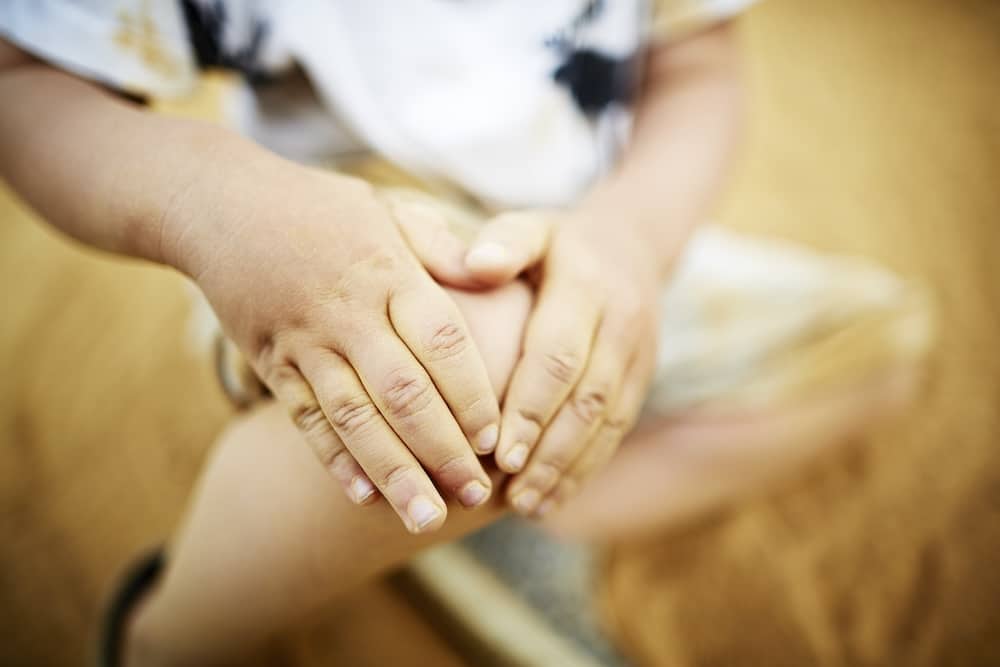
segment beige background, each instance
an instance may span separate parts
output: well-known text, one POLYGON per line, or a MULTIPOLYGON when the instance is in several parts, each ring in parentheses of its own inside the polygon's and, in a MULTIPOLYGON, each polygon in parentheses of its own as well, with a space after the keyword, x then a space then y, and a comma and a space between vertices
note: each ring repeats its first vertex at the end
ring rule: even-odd
POLYGON ((617 552, 604 588, 626 645, 644 661, 673 665, 1000 665, 1000 316, 1000 4, 990 0, 765 0, 750 16, 746 29, 755 102, 744 165, 719 217, 739 229, 777 234, 831 250, 863 253, 932 286, 939 311, 940 335, 926 392, 905 417, 779 494, 677 537, 617 552))
MULTIPOLYGON (((936 295, 942 328, 927 390, 910 414, 784 490, 689 532, 614 552, 603 583, 607 610, 627 650, 643 662, 666 664, 850 664, 923 665, 1000 663, 1000 577, 995 566, 1000 547, 1000 276, 995 266, 1000 244, 1000 5, 992 0, 767 0, 748 17, 746 32, 755 100, 744 164, 718 217, 741 230, 779 234, 823 248, 872 255, 903 274, 927 281, 936 295)), ((0 664, 74 664, 80 661, 100 603, 114 575, 135 551, 168 535, 206 447, 229 413, 210 375, 185 342, 187 298, 182 281, 167 271, 100 256, 57 239, 3 194, 0 206, 0 304, 0 628, 0 664)), ((393 593, 381 587, 358 597, 365 605, 354 612, 333 612, 323 631, 297 644, 313 664, 398 665, 418 653, 433 665, 457 664, 457 659, 393 593), (411 642, 379 642, 372 619, 378 617, 411 642)))

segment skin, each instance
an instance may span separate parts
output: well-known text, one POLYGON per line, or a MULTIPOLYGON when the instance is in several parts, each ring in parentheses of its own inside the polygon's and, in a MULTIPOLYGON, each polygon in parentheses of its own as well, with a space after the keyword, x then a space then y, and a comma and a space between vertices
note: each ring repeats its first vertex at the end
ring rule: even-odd
POLYGON ((473 449, 490 449, 497 436, 499 404, 456 304, 416 261, 389 211, 365 182, 288 163, 218 126, 149 115, 94 86, 33 60, 9 45, 0 43, 0 98, 17 102, 0 105, 0 175, 51 224, 89 245, 170 265, 191 277, 208 297, 225 329, 290 414, 321 462, 358 504, 372 500, 377 489, 413 533, 440 528, 447 514, 442 494, 474 507, 487 501, 492 485, 473 449))
POLYGON ((543 513, 574 493, 583 479, 608 460, 635 421, 655 359, 657 294, 683 243, 719 187, 735 143, 742 111, 737 47, 731 27, 721 26, 677 44, 650 50, 646 85, 636 109, 634 138, 615 171, 600 182, 573 209, 546 216, 539 226, 519 214, 498 217, 460 260, 428 257, 416 233, 403 235, 392 210, 362 181, 289 163, 216 126, 147 115, 94 86, 35 61, 9 44, 0 43, 0 96, 19 103, 0 107, 0 174, 55 227, 91 245, 173 266, 191 277, 208 297, 225 329, 288 412, 319 459, 358 504, 384 496, 412 533, 440 528, 446 518, 445 496, 471 507, 487 502, 493 486, 475 454, 493 452, 500 469, 518 474, 506 493, 521 514, 543 513), (483 288, 504 284, 525 271, 538 295, 502 412, 458 309, 438 283, 483 288), (434 273, 444 263, 451 272, 434 273))
POLYGON ((503 471, 516 474, 506 493, 515 510, 525 515, 542 515, 573 494, 587 477, 607 462, 636 421, 653 369, 657 340, 658 296, 679 252, 722 185, 739 135, 743 106, 738 43, 730 26, 720 26, 681 43, 652 49, 646 67, 646 87, 637 106, 633 136, 615 171, 594 186, 578 205, 563 211, 527 211, 502 214, 484 227, 468 251, 455 241, 441 241, 439 228, 421 234, 412 221, 405 231, 422 262, 441 283, 462 287, 497 286, 523 274, 538 294, 528 323, 521 354, 504 401, 496 463, 503 471))
MULTIPOLYGON (((401 530, 388 503, 379 497, 361 511, 329 483, 321 465, 300 444, 302 439, 280 407, 269 403, 234 424, 219 440, 200 480, 186 516, 170 547, 169 565, 160 586, 134 618, 127 664, 148 666, 173 665, 255 664, 251 652, 270 636, 300 622, 339 595, 432 544, 452 540, 501 516, 505 510, 499 496, 478 509, 453 512, 443 530, 416 536, 401 530)), ((529 288, 517 283, 483 294, 451 293, 469 324, 475 344, 486 360, 493 391, 502 392, 517 357, 517 339, 533 300, 529 288)), ((494 470, 494 481, 499 484, 502 476, 494 470)))
POLYGON ((650 54, 648 86, 638 106, 634 140, 616 170, 569 211, 508 213, 487 224, 471 247, 441 237, 440 228, 402 218, 359 181, 291 165, 214 126, 149 116, 87 83, 47 67, 0 42, 0 99, 19 101, 0 106, 0 174, 59 229, 93 246, 174 266, 194 279, 210 299, 228 332, 284 405, 267 405, 233 426, 218 444, 171 549, 165 578, 135 616, 128 645, 130 665, 226 664, 240 659, 242 650, 301 620, 346 590, 437 541, 450 540, 503 514, 503 502, 479 497, 472 512, 456 512, 441 533, 413 536, 399 530, 394 514, 414 533, 442 527, 449 500, 477 481, 488 490, 501 485, 518 512, 546 516, 547 527, 577 539, 634 536, 738 498, 841 439, 871 414, 871 386, 798 407, 797 416, 760 414, 731 423, 653 422, 638 430, 620 456, 611 457, 637 418, 655 349, 655 296, 695 222, 702 218, 726 171, 742 113, 736 50, 730 28, 722 27, 650 54), (513 479, 487 472, 472 450, 490 452, 513 479), (509 459, 519 445, 527 448, 524 464, 509 459), (349 490, 346 497, 328 482, 330 473, 349 490))
MULTIPOLYGON (((329 483, 322 467, 301 445, 303 439, 280 407, 269 403, 235 422, 215 445, 179 530, 170 544, 167 568, 159 585, 137 611, 131 626, 127 664, 150 667, 183 665, 260 664, 253 654, 268 638, 299 625, 346 592, 431 545, 451 541, 502 516, 507 510, 499 496, 478 509, 452 512, 446 527, 432 534, 411 535, 399 528, 389 504, 379 498, 361 512, 329 483)), ((781 409, 722 418, 650 419, 630 434, 618 455, 541 525, 565 539, 588 540, 633 539, 672 526, 759 490, 839 443, 876 414, 903 402, 906 385, 902 376, 891 376, 781 409)), ((485 293, 450 292, 465 317, 478 350, 483 354, 494 391, 502 394, 518 359, 517 341, 529 318, 533 297, 529 286, 519 282, 485 293)), ((494 483, 500 487, 508 478, 494 470, 494 483)))

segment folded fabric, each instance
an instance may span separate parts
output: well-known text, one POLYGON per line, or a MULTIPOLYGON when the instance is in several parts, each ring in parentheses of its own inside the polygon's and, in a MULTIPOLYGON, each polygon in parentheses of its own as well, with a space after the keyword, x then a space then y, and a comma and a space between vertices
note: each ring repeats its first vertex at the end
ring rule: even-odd
POLYGON ((716 226, 701 227, 687 247, 670 284, 663 294, 660 344, 657 371, 647 403, 660 414, 710 407, 713 411, 757 408, 846 386, 879 373, 920 364, 932 343, 932 310, 926 290, 867 260, 826 254, 787 241, 750 237, 716 226))

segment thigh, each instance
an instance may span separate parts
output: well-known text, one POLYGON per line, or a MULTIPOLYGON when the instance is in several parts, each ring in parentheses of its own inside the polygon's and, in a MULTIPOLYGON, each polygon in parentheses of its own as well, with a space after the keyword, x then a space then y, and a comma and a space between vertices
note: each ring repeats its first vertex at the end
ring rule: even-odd
POLYGON ((848 442, 872 422, 900 411, 909 401, 917 377, 906 367, 864 379, 811 398, 789 400, 774 406, 720 416, 690 412, 669 418, 653 417, 628 436, 616 456, 583 487, 578 495, 545 520, 548 529, 565 537, 606 541, 633 538, 665 529, 758 492, 848 442))
MULTIPOLYGON (((315 459, 280 406, 269 403, 233 424, 218 442, 190 503, 188 514, 170 549, 169 565, 160 588, 137 620, 136 633, 146 645, 168 646, 191 662, 210 662, 246 644, 246 637, 265 637, 295 621, 349 589, 433 543, 450 540, 500 516, 502 510, 499 501, 473 512, 451 507, 445 529, 427 536, 409 535, 384 500, 363 508, 352 505, 315 459)), ((520 283, 486 294, 454 294, 488 366, 496 390, 501 391, 517 358, 521 334, 530 306, 530 291, 520 283)))

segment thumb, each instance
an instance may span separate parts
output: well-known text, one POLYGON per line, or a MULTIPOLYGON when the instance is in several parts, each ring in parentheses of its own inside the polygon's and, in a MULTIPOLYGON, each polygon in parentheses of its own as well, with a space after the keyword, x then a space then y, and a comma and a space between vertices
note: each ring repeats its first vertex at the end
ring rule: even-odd
POLYGON ((421 200, 384 197, 405 240, 418 260, 436 281, 453 287, 470 289, 481 285, 465 267, 465 256, 469 246, 451 231, 446 214, 439 208, 421 200))
POLYGON ((482 284, 499 285, 509 282, 542 259, 548 249, 553 223, 552 213, 541 211, 520 211, 500 214, 494 218, 482 228, 464 258, 464 266, 470 275, 482 284))

